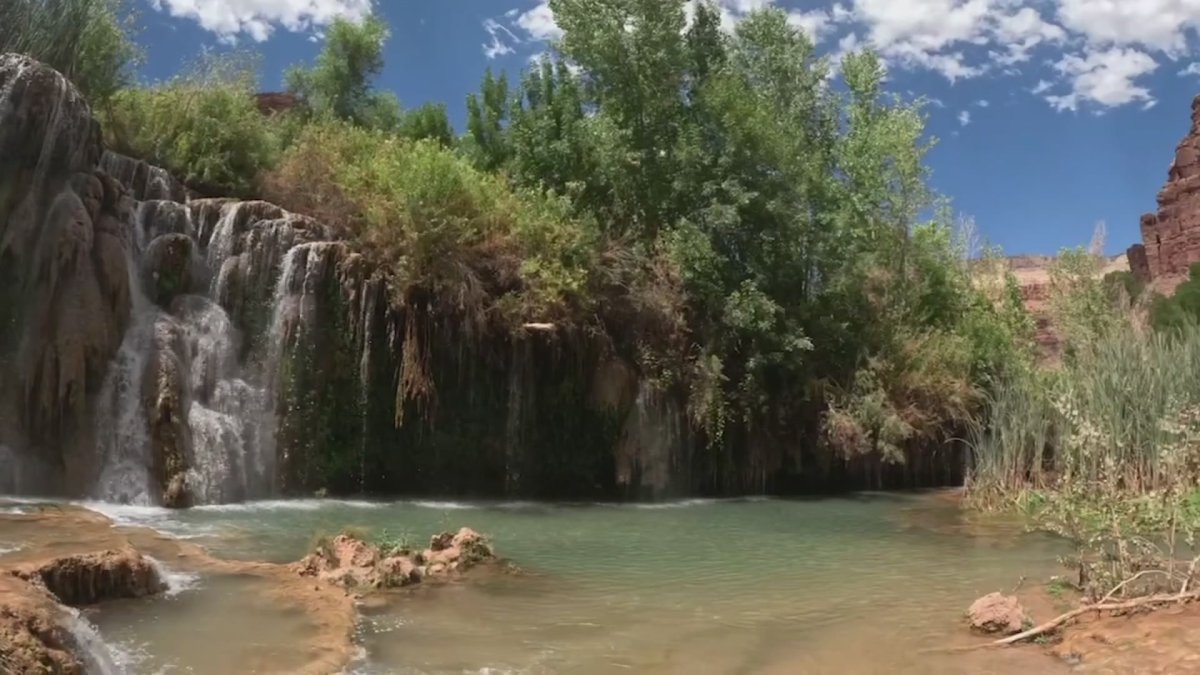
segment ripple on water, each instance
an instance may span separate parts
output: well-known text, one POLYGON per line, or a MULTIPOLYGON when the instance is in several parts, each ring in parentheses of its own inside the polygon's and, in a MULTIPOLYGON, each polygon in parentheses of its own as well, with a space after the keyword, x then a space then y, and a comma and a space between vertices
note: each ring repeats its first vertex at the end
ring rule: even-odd
MULTIPOLYGON (((499 552, 532 572, 526 576, 480 577, 479 581, 402 594, 382 609, 370 609, 357 631, 368 657, 347 670, 351 673, 593 672, 869 672, 934 673, 965 672, 960 661, 939 669, 910 655, 961 634, 960 613, 976 596, 1012 587, 1018 577, 1054 573, 1057 544, 1036 536, 1012 535, 960 527, 961 516, 952 506, 911 497, 864 495, 858 498, 798 501, 771 499, 692 499, 652 504, 566 504, 416 500, 390 502, 301 500, 258 502, 177 512, 149 507, 92 506, 115 520, 184 535, 210 537, 204 543, 218 555, 289 562, 303 554, 314 535, 353 526, 405 536, 418 543, 433 532, 467 525, 492 537, 499 552), (920 508, 920 523, 905 513, 920 508)), ((181 612, 195 604, 197 628, 211 629, 197 613, 217 581, 205 578, 205 587, 159 609, 181 612)), ((159 652, 193 653, 171 633, 160 631, 151 646, 159 652)), ((283 616, 260 618, 284 626, 283 616)))

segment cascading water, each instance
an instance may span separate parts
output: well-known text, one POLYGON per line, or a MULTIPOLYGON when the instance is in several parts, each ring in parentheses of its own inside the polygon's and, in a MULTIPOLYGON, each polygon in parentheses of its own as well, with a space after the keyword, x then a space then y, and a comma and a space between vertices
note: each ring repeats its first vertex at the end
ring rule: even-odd
POLYGON ((66 615, 62 625, 68 632, 75 648, 74 653, 82 662, 85 672, 91 675, 120 675, 121 671, 118 667, 112 651, 102 638, 98 630, 74 608, 62 607, 66 615))
POLYGON ((116 357, 108 370, 97 405, 97 438, 102 462, 96 497, 106 501, 144 504, 153 502, 152 452, 144 401, 144 380, 148 358, 156 341, 155 334, 160 313, 144 291, 138 260, 146 248, 146 203, 135 211, 132 227, 134 237, 126 251, 131 303, 131 321, 116 357))
POLYGON ((274 484, 275 420, 272 395, 288 324, 304 320, 305 271, 296 265, 315 244, 301 244, 291 215, 263 202, 231 202, 203 200, 184 205, 165 201, 141 202, 134 211, 132 243, 128 251, 134 319, 104 384, 97 427, 103 460, 95 496, 107 500, 138 503, 222 503, 271 496, 274 484), (234 323, 232 310, 253 321, 255 314, 270 314, 266 335, 257 340, 234 323), (266 286, 264 279, 273 279, 268 292, 252 298, 255 286, 266 286))

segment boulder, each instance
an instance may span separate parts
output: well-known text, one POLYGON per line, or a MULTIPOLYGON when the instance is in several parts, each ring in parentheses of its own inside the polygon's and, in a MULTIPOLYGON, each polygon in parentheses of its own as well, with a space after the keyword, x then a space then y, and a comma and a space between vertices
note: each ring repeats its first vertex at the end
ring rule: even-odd
POLYGON ((972 630, 989 634, 1012 635, 1027 629, 1033 623, 1025 610, 1014 596, 1008 596, 995 592, 977 599, 968 610, 968 621, 972 630))
POLYGON ((90 605, 106 600, 142 597, 160 592, 166 588, 154 565, 133 548, 123 549, 61 557, 19 568, 12 572, 15 576, 43 587, 64 604, 74 606, 90 605))
POLYGON ((142 263, 142 271, 144 286, 152 301, 163 307, 167 307, 173 299, 182 294, 188 293, 193 287, 194 269, 197 265, 195 256, 194 241, 185 234, 172 233, 158 236, 147 246, 142 263))

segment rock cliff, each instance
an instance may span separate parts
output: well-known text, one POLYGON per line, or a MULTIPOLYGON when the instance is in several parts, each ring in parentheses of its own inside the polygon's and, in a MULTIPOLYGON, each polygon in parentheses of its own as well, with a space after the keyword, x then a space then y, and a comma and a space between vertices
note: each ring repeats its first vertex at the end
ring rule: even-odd
POLYGON ((1131 268, 1145 280, 1151 282, 1156 290, 1169 292, 1186 279, 1189 266, 1200 261, 1200 96, 1193 101, 1190 130, 1178 146, 1168 173, 1167 181, 1157 197, 1158 211, 1141 216, 1140 225, 1143 243, 1130 249, 1131 268))
POLYGON ((696 490, 696 476, 729 489, 762 484, 761 469, 715 476, 693 463, 682 398, 649 384, 610 346, 551 330, 512 334, 472 323, 427 297, 393 298, 386 275, 328 226, 262 201, 200 198, 159 167, 106 151, 87 103, 62 75, 23 56, 0 56, 0 491, 92 497, 113 501, 185 506, 321 490, 527 496, 648 496, 696 490))

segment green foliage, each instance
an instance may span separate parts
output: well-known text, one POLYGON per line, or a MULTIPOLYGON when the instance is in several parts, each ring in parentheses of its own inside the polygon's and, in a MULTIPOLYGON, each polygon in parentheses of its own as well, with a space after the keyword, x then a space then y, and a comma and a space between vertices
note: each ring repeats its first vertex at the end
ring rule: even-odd
POLYGON ((1062 333, 1069 355, 1074 346, 1088 344, 1117 330, 1127 321, 1127 314, 1118 310, 1120 302, 1115 299, 1106 281, 1101 275, 1102 259, 1080 248, 1061 251, 1050 269, 1051 308, 1057 329, 1062 333))
POLYGON ((976 461, 973 483, 982 492, 1016 493, 1028 486, 1102 485, 1136 494, 1186 484, 1196 479, 1192 467, 1192 412, 1200 403, 1200 332, 1190 327, 1178 335, 1148 334, 1130 325, 1081 344, 1059 372, 1031 373, 1006 381, 991 399, 987 429, 981 429, 974 440, 976 461))
POLYGON ((1145 283, 1139 279, 1130 270, 1119 270, 1107 273, 1103 279, 1103 283, 1112 300, 1116 303, 1124 303, 1132 306, 1140 300, 1145 289, 1145 283))
POLYGON ((1150 307, 1150 321, 1155 330, 1166 332, 1177 332, 1196 325, 1200 320, 1200 264, 1193 264, 1189 270, 1189 280, 1178 286, 1172 296, 1156 296, 1152 301, 1150 307))
POLYGON ((1018 299, 1007 295, 997 303, 978 290, 942 216, 919 226, 916 215, 933 203, 925 182, 923 117, 918 108, 882 93, 882 63, 870 53, 849 55, 840 69, 844 87, 827 87, 829 66, 780 10, 753 12, 726 36, 716 6, 700 2, 689 26, 680 5, 665 6, 655 0, 556 0, 551 4, 563 33, 557 60, 546 58, 527 72, 510 100, 507 81, 486 73, 479 93, 468 98, 467 152, 481 169, 502 168, 515 184, 568 196, 576 215, 597 221, 602 236, 629 248, 632 255, 662 255, 684 290, 693 351, 681 360, 668 343, 641 345, 641 365, 689 388, 689 410, 712 444, 720 445, 728 422, 775 429, 779 420, 815 412, 824 418, 824 438, 849 454, 903 461, 912 444, 926 444, 966 422, 985 383, 1024 362, 1029 320, 1018 299), (813 382, 822 382, 830 397, 812 400, 813 382), (920 349, 936 350, 936 358, 921 358, 920 349))
MULTIPOLYGON (((513 320, 543 320, 584 288, 596 244, 590 228, 572 219, 566 202, 549 195, 510 188, 500 177, 476 170, 467 159, 431 140, 413 141, 337 122, 310 124, 283 157, 275 184, 303 185, 305 195, 328 206, 341 199, 341 211, 324 213, 328 220, 348 226, 368 253, 391 265, 396 293, 402 297, 416 287, 478 313, 490 307, 505 310, 513 320)), ((278 196, 286 205, 290 198, 285 194, 278 196)))
POLYGON ((55 68, 73 82, 94 103, 103 104, 115 93, 129 83, 132 69, 141 56, 141 51, 130 37, 133 19, 126 0, 1 0, 0 6, 0 51, 26 54, 55 68))
POLYGON ((278 157, 278 136, 273 122, 258 112, 252 96, 256 89, 256 63, 252 55, 235 54, 202 59, 188 72, 159 86, 126 89, 117 93, 101 117, 109 146, 169 169, 187 183, 208 192, 247 195, 253 193, 260 173, 273 166, 278 157))
POLYGON ((412 141, 427 140, 435 142, 445 148, 451 147, 454 142, 454 131, 450 123, 445 105, 429 103, 409 111, 403 115, 397 126, 397 134, 412 141))
POLYGON ((400 107, 394 96, 378 93, 373 90, 371 80, 381 72, 383 67, 382 50, 391 33, 383 21, 372 14, 358 23, 344 19, 336 19, 327 31, 324 47, 311 68, 295 66, 284 75, 288 91, 301 96, 317 116, 330 115, 339 119, 382 129, 393 129, 399 124, 400 107))
MULTIPOLYGON (((943 209, 926 185, 925 154, 931 146, 920 105, 885 93, 883 63, 870 52, 848 54, 835 71, 780 9, 751 12, 727 35, 717 5, 699 2, 689 24, 684 4, 647 0, 550 0, 563 39, 515 85, 489 71, 467 103, 466 135, 457 140, 443 106, 428 104, 406 112, 394 96, 373 89, 389 31, 379 18, 335 22, 314 65, 289 70, 286 86, 307 102, 296 114, 266 120, 253 110, 251 69, 212 67, 158 87, 121 92, 105 126, 116 145, 182 174, 190 183, 261 196, 349 231, 352 244, 387 271, 394 302, 413 312, 405 331, 432 332, 426 321, 460 321, 466 334, 510 338, 528 322, 556 324, 607 345, 687 406, 690 419, 709 444, 713 466, 730 466, 740 444, 763 439, 784 446, 812 445, 862 466, 901 463, 961 436, 989 392, 1028 368, 1029 319, 1011 275, 981 285, 943 209)), ((409 395, 432 385, 428 352, 406 337, 402 389, 409 395)), ((336 428, 334 406, 309 396, 312 423, 336 428)), ((304 362, 297 362, 292 386, 303 395, 304 362)), ((757 482, 783 465, 754 465, 757 482)), ((330 346, 321 363, 338 369, 337 350, 330 346)), ((321 467, 348 464, 321 454, 321 467)))

